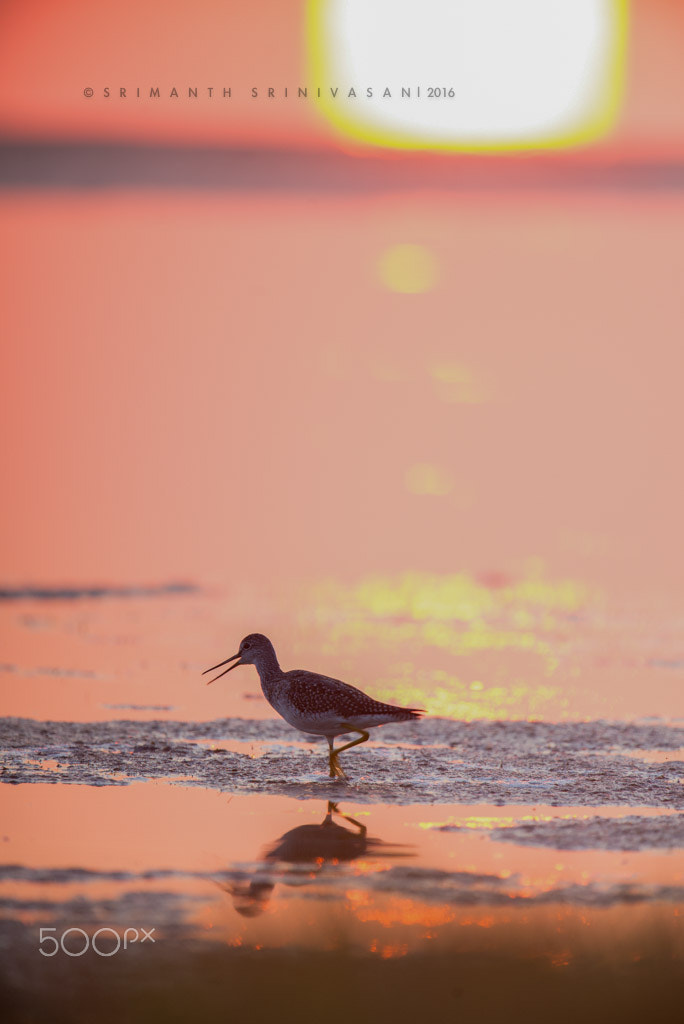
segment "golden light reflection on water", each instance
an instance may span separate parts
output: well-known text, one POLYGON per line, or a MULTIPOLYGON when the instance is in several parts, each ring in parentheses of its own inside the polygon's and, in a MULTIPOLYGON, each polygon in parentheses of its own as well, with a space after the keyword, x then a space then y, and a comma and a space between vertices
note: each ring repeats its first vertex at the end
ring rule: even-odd
POLYGON ((393 897, 380 906, 375 895, 366 890, 348 890, 345 895, 347 906, 360 922, 375 922, 387 928, 400 924, 412 926, 417 925, 433 928, 453 921, 457 915, 453 907, 425 904, 412 899, 393 897))
POLYGON ((456 676, 449 676, 441 672, 433 673, 430 679, 410 666, 406 667, 413 680, 424 678, 424 683, 405 683, 400 680, 394 680, 388 685, 379 684, 377 692, 380 699, 398 701, 408 706, 417 706, 424 702, 429 713, 436 716, 464 721, 528 718, 540 717, 553 702, 562 707, 567 705, 560 688, 545 686, 531 686, 521 685, 485 687, 479 683, 469 685, 478 691, 478 700, 469 700, 459 694, 468 689, 468 683, 456 676), (446 685, 434 685, 443 679, 446 685))
POLYGON ((553 582, 541 578, 502 582, 498 587, 487 586, 467 573, 446 574, 407 573, 397 577, 370 576, 351 589, 351 598, 360 610, 381 617, 407 615, 416 620, 428 619, 477 621, 487 614, 509 608, 529 611, 576 611, 585 604, 590 594, 590 588, 576 581, 564 580, 553 582))
POLYGON ((332 581, 315 587, 310 600, 318 609, 316 616, 325 625, 331 649, 359 650, 367 647, 394 651, 391 676, 376 678, 374 694, 382 699, 424 706, 433 715, 466 720, 541 717, 550 710, 561 716, 569 706, 563 687, 551 681, 561 664, 563 637, 570 623, 597 605, 600 596, 594 588, 575 580, 547 580, 539 571, 517 581, 502 574, 481 580, 467 573, 442 574, 408 573, 397 576, 372 575, 349 587, 332 581), (441 661, 458 662, 458 673, 434 664, 436 654, 441 661), (420 651, 421 663, 401 658, 402 652, 420 651), (478 675, 466 674, 475 667, 478 675))

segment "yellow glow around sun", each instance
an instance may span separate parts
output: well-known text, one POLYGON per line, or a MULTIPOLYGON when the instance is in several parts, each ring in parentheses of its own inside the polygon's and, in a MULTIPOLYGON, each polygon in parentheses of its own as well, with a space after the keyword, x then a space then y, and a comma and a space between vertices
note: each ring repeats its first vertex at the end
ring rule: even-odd
POLYGON ((471 151, 558 147, 581 144, 604 135, 616 120, 623 89, 628 13, 628 0, 387 0, 309 0, 307 34, 312 85, 320 89, 320 110, 344 135, 384 147, 453 149, 471 151))

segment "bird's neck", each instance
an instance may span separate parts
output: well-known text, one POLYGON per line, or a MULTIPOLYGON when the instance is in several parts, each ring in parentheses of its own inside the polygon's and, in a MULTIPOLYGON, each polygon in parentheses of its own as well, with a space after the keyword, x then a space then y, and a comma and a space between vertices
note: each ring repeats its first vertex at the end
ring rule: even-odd
POLYGON ((282 670, 276 657, 275 650, 271 652, 265 652, 260 655, 258 662, 255 663, 264 692, 268 689, 271 684, 283 675, 282 670))

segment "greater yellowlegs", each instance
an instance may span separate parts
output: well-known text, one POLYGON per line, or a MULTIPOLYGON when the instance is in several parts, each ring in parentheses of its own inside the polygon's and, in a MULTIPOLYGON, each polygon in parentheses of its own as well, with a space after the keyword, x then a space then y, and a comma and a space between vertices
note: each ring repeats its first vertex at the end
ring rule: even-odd
POLYGON ((238 653, 205 671, 204 675, 232 662, 230 666, 208 683, 212 683, 239 665, 252 664, 257 668, 263 693, 270 704, 289 724, 302 732, 325 736, 329 746, 329 765, 330 777, 345 777, 337 757, 340 753, 368 740, 369 728, 393 722, 401 722, 419 718, 424 712, 418 709, 398 707, 377 701, 355 687, 334 678, 303 670, 282 671, 272 643, 265 635, 255 633, 247 636, 241 641, 238 653), (358 737, 336 749, 333 744, 336 736, 348 733, 358 733, 358 737))

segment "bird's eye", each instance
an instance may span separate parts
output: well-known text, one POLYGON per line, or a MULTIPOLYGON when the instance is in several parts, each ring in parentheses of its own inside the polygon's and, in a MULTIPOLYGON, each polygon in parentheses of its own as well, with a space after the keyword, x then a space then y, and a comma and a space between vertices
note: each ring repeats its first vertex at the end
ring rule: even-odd
POLYGON ((250 648, 250 644, 248 643, 243 643, 242 648, 244 650, 248 649, 250 648))

